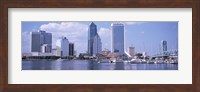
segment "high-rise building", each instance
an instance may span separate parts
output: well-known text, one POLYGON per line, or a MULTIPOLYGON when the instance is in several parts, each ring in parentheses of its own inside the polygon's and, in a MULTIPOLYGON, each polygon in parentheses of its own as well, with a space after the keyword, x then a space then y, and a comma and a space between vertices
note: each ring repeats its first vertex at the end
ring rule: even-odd
POLYGON ((94 38, 97 34, 97 27, 93 22, 89 25, 88 32, 88 53, 91 57, 93 54, 93 46, 94 38))
POLYGON ((161 42, 161 53, 165 53, 167 50, 167 41, 163 40, 161 42))
POLYGON ((49 48, 51 49, 47 52, 51 52, 52 46, 52 34, 50 33, 45 32, 45 31, 40 30, 37 32, 31 32, 31 52, 43 52, 41 51, 42 45, 47 44, 48 48, 49 48))
POLYGON ((69 56, 74 56, 74 43, 69 43, 69 56))
POLYGON ((57 56, 61 56, 64 57, 69 56, 69 42, 67 38, 65 37, 61 37, 61 38, 57 40, 56 44, 57 56))
POLYGON ((135 47, 129 47, 128 50, 128 52, 132 58, 135 56, 135 47))
POLYGON ((124 38, 125 40, 125 35, 124 31, 125 29, 124 24, 120 23, 115 23, 111 24, 112 31, 111 36, 111 52, 113 53, 120 54, 124 54, 125 52, 124 51, 125 43, 124 38))
POLYGON ((94 37, 93 48, 93 56, 96 56, 96 54, 100 54, 102 51, 102 44, 101 39, 98 34, 94 37))
POLYGON ((40 52, 41 48, 41 43, 40 39, 41 41, 40 32, 31 32, 30 36, 31 34, 30 38, 31 36, 30 40, 31 38, 31 43, 30 41, 31 45, 31 52, 40 52))

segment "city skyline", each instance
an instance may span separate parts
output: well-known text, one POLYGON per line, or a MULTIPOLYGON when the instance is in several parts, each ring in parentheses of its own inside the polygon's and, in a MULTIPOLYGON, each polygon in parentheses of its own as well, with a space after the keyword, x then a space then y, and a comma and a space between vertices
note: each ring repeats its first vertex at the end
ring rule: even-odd
MULTIPOLYGON (((135 51, 138 52, 147 52, 148 54, 152 54, 160 52, 160 44, 161 40, 166 40, 168 43, 168 50, 171 50, 178 49, 178 22, 123 22, 125 25, 125 52, 129 46, 131 46, 135 47, 135 51)), ((58 38, 59 37, 64 36, 66 37, 75 44, 75 49, 77 52, 77 54, 86 52, 88 47, 87 46, 87 41, 88 33, 87 35, 89 24, 92 22, 22 22, 22 47, 23 47, 22 51, 25 52, 30 52, 29 50, 30 48, 30 44, 28 38, 30 38, 30 32, 34 32, 39 30, 43 30, 47 32, 52 33, 53 37, 52 38, 52 47, 55 48, 55 42, 58 38)), ((111 23, 114 23, 112 22, 94 22, 97 26, 97 33, 99 33, 99 35, 102 41, 102 49, 106 48, 107 49, 111 50, 111 23)))

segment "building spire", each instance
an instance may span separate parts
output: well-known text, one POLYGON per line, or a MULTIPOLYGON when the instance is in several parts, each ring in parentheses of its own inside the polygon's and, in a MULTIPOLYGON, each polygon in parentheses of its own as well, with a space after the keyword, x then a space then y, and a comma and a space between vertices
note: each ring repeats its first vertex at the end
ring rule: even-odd
POLYGON ((93 23, 95 22, 91 22, 90 26, 97 26, 93 23))

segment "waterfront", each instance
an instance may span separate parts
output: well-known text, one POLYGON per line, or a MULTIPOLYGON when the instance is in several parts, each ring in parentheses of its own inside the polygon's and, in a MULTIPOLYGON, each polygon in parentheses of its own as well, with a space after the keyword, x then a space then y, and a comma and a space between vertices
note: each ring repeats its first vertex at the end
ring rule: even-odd
POLYGON ((22 60, 22 70, 178 70, 178 64, 135 64, 126 62, 108 63, 109 62, 99 63, 98 61, 92 60, 22 60))

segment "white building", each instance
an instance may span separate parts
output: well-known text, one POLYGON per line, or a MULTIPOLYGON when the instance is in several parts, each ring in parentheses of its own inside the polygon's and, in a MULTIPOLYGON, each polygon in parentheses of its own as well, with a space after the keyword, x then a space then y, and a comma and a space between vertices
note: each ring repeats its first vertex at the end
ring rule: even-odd
POLYGON ((109 54, 111 51, 108 49, 104 48, 102 51, 102 54, 109 54))
POLYGON ((125 35, 124 31, 125 29, 124 24, 120 23, 115 23, 111 24, 111 30, 112 28, 111 37, 111 52, 113 53, 120 54, 124 54, 125 53, 124 50, 125 45, 125 41, 124 38, 125 40, 125 35))
POLYGON ((100 38, 98 34, 94 37, 93 48, 93 56, 96 56, 96 54, 100 54, 102 51, 102 43, 100 38))
POLYGON ((22 56, 32 56, 32 53, 22 53, 22 56))
POLYGON ((54 53, 47 53, 37 52, 33 52, 32 51, 31 56, 56 56, 52 54, 54 53))
POLYGON ((141 54, 145 57, 148 55, 146 54, 148 53, 144 52, 141 54))
POLYGON ((43 44, 41 47, 41 52, 44 53, 51 53, 51 46, 50 46, 47 44, 43 44))
POLYGON ((61 57, 69 56, 69 42, 67 38, 65 37, 61 37, 63 38, 58 39, 56 43, 57 56, 63 56, 61 57))
POLYGON ((44 31, 39 30, 38 32, 32 32, 30 33, 31 37, 30 35, 31 39, 31 44, 30 42, 31 46, 30 44, 31 48, 31 52, 42 52, 42 48, 41 50, 42 46, 42 45, 47 44, 48 48, 49 48, 51 49, 47 52, 51 52, 52 46, 52 34, 50 33, 48 33, 44 31))
POLYGON ((130 54, 132 58, 135 56, 135 47, 129 47, 128 50, 129 55, 130 54))

